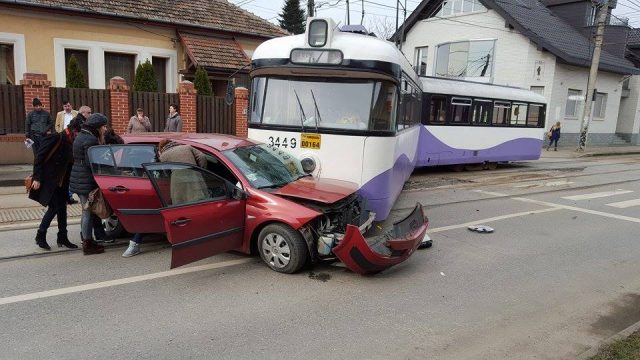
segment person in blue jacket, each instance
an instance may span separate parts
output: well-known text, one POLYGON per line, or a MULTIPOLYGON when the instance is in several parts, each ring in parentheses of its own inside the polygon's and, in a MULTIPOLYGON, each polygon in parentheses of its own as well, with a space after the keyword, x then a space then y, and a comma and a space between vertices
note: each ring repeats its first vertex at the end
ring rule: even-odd
POLYGON ((561 131, 561 124, 558 120, 555 125, 553 125, 549 131, 549 144, 547 148, 548 152, 553 144, 554 146, 554 151, 557 151, 558 141, 560 139, 561 131))

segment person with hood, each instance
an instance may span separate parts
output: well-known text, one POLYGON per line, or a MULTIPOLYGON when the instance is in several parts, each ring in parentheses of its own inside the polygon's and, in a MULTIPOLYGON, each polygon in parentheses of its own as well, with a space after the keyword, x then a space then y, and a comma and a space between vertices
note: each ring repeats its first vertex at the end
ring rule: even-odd
POLYGON ((35 242, 41 249, 51 250, 46 240, 46 233, 54 217, 57 217, 58 228, 57 239, 58 246, 74 249, 79 247, 69 241, 67 231, 67 201, 71 169, 73 162, 72 145, 75 137, 71 128, 73 121, 64 132, 57 133, 50 129, 43 137, 34 161, 33 180, 31 189, 29 193, 29 198, 36 201, 47 208, 36 234, 35 242))
POLYGON ((107 117, 100 113, 95 113, 90 116, 82 127, 82 129, 76 138, 73 144, 73 157, 74 161, 71 173, 70 184, 70 190, 78 195, 82 206, 81 225, 81 236, 84 255, 98 254, 104 252, 104 247, 96 243, 93 239, 92 233, 93 227, 91 212, 88 206, 88 199, 89 193, 98 187, 91 170, 91 165, 87 156, 87 152, 90 147, 104 143, 104 135, 107 130, 107 117))
POLYGON ((172 104, 169 108, 169 114, 164 131, 167 132, 182 132, 182 122, 180 114, 178 112, 178 105, 172 104))
POLYGON ((32 148, 35 157, 38 151, 42 137, 51 129, 53 129, 54 124, 49 112, 44 109, 42 103, 38 98, 34 98, 32 102, 34 110, 27 115, 25 127, 25 136, 33 141, 32 148))

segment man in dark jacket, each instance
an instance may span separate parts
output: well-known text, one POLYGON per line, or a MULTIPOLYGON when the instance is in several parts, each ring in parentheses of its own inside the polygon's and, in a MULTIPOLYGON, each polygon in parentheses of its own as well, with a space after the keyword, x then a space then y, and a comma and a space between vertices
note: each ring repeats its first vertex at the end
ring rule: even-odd
POLYGON ((57 215, 58 225, 57 243, 59 247, 75 248, 79 247, 68 240, 67 229, 67 190, 69 186, 69 179, 73 160, 72 155, 72 147, 73 139, 69 137, 67 132, 57 133, 50 129, 42 138, 40 146, 34 161, 33 182, 29 197, 47 208, 39 227, 35 239, 38 246, 46 250, 51 250, 46 241, 46 233, 53 219, 57 215))
POLYGON ((32 148, 34 153, 34 157, 36 156, 39 148, 42 137, 51 129, 53 129, 54 123, 48 111, 44 110, 42 103, 38 98, 34 98, 32 102, 34 109, 27 115, 25 127, 25 136, 33 141, 32 148))

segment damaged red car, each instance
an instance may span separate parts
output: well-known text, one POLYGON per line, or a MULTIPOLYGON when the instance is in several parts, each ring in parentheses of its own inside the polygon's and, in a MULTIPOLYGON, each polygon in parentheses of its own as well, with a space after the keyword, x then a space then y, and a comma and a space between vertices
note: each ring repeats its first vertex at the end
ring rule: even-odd
POLYGON ((258 252, 268 267, 280 273, 295 273, 307 263, 328 260, 339 260, 354 272, 362 274, 379 272, 404 261, 416 250, 425 235, 428 223, 420 204, 406 217, 387 231, 367 239, 363 235, 372 225, 375 215, 367 210, 355 184, 334 180, 319 180, 304 172, 299 160, 280 149, 237 137, 215 134, 150 134, 124 135, 125 145, 98 145, 88 150, 94 176, 120 225, 130 233, 166 233, 172 248, 171 269, 220 253, 233 250, 247 253, 258 252), (158 162, 156 144, 164 138, 190 145, 204 153, 207 159, 206 168, 180 163, 158 162), (195 196, 176 196, 189 192, 195 188, 206 189, 195 196))

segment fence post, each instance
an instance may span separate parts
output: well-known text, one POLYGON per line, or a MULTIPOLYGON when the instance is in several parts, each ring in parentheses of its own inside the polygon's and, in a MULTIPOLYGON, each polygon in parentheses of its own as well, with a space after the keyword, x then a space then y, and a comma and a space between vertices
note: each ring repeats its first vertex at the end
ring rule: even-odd
POLYGON ((121 77, 118 76, 111 78, 109 83, 111 114, 111 125, 115 132, 120 134, 125 132, 128 125, 129 117, 129 87, 126 82, 126 80, 121 77))
POLYGON ((195 88, 193 83, 189 81, 181 81, 178 88, 179 100, 179 111, 182 121, 182 131, 185 132, 195 133, 197 130, 197 91, 195 88))
MULTIPOLYGON (((28 113, 34 108, 32 102, 34 98, 39 98, 43 105, 44 110, 45 109, 51 110, 50 96, 49 89, 51 86, 51 81, 48 80, 47 74, 33 73, 24 73, 20 84, 23 85, 25 112, 28 113)), ((55 118, 57 111, 52 115, 55 118)))
POLYGON ((236 114, 235 119, 236 122, 235 127, 235 135, 239 137, 247 137, 248 133, 247 126, 248 128, 248 89, 243 87, 239 87, 235 89, 235 110, 236 114))

